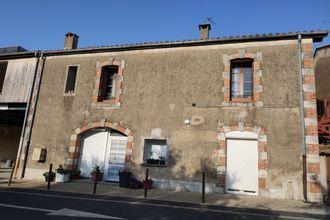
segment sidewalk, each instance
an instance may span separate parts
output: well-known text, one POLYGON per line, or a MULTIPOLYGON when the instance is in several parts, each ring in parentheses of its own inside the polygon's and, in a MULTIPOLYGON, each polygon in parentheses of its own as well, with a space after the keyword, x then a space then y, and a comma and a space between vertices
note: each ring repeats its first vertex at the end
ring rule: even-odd
MULTIPOLYGON (((330 215, 330 207, 323 204, 319 204, 305 203, 301 201, 297 201, 277 199, 272 199, 263 197, 228 194, 212 193, 208 193, 206 196, 206 205, 210 205, 240 208, 248 208, 274 211, 293 212, 314 214, 325 215, 325 214, 330 215)), ((198 204, 201 204, 201 193, 189 192, 180 192, 152 189, 148 191, 148 199, 157 200, 179 202, 198 204)), ((119 188, 118 184, 112 183, 98 183, 96 194, 111 197, 121 197, 142 199, 145 192, 141 189, 135 189, 119 188)), ((72 193, 92 194, 93 190, 93 184, 91 181, 82 180, 66 183, 51 183, 51 191, 67 192, 72 193)), ((43 182, 22 180, 14 180, 9 188, 21 188, 47 191, 47 183, 43 182)), ((8 188, 7 183, 0 183, 0 190, 8 188)))

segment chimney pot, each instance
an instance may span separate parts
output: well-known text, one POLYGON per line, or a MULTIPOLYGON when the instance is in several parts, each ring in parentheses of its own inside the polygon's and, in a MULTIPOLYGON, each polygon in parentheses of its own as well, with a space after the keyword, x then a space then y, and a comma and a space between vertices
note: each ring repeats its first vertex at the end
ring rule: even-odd
POLYGON ((78 44, 78 40, 79 36, 73 33, 69 32, 65 35, 64 49, 77 49, 78 44))
POLYGON ((211 25, 209 24, 201 24, 199 25, 200 39, 209 39, 209 32, 211 29, 211 25))

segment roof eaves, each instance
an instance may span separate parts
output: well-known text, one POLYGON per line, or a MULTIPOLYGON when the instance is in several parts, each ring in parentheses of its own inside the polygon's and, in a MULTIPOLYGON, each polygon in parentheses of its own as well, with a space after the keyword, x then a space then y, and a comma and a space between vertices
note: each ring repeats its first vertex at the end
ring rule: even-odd
POLYGON ((313 38, 313 42, 318 42, 328 35, 328 31, 316 30, 318 31, 312 31, 293 32, 283 33, 274 33, 263 34, 249 35, 227 36, 220 38, 214 38, 199 40, 201 39, 182 40, 172 41, 150 42, 139 43, 133 44, 115 45, 105 46, 101 46, 82 48, 67 50, 54 50, 44 51, 45 54, 50 56, 55 55, 80 54, 85 53, 113 52, 118 51, 136 50, 153 49, 161 48, 180 47, 200 46, 205 45, 223 44, 232 43, 238 43, 256 41, 282 40, 287 39, 296 39, 300 34, 304 38, 313 38))

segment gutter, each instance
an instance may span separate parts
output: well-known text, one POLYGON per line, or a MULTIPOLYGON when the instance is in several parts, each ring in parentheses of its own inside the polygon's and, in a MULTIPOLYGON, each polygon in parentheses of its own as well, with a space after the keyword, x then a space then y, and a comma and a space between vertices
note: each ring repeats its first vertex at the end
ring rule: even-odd
POLYGON ((303 168, 303 193, 304 201, 307 201, 307 173, 306 154, 306 146, 305 131, 305 127, 304 108, 304 99, 303 84, 302 65, 302 48, 301 50, 302 37, 300 33, 298 36, 298 55, 299 71, 299 75, 300 95, 300 100, 301 106, 300 110, 301 120, 301 144, 303 168))

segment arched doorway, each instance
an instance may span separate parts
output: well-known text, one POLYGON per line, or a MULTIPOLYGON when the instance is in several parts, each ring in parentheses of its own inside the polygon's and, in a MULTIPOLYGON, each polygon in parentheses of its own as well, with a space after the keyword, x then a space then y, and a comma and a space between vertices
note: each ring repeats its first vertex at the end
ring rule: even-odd
POLYGON ((100 166, 104 171, 104 180, 108 181, 112 181, 119 182, 119 171, 125 168, 125 161, 127 141, 127 136, 115 130, 107 129, 93 129, 86 132, 82 135, 81 150, 80 159, 77 167, 81 170, 81 177, 91 177, 90 173, 95 166, 100 166))
POLYGON ((104 180, 109 181, 119 181, 119 171, 126 168, 130 169, 131 165, 133 142, 133 134, 130 129, 125 128, 116 123, 108 122, 104 119, 100 121, 88 123, 83 126, 73 130, 70 139, 70 145, 68 149, 68 155, 69 157, 66 161, 66 166, 70 169, 81 169, 81 177, 90 177, 90 173, 94 166, 99 166, 104 169, 104 180))

